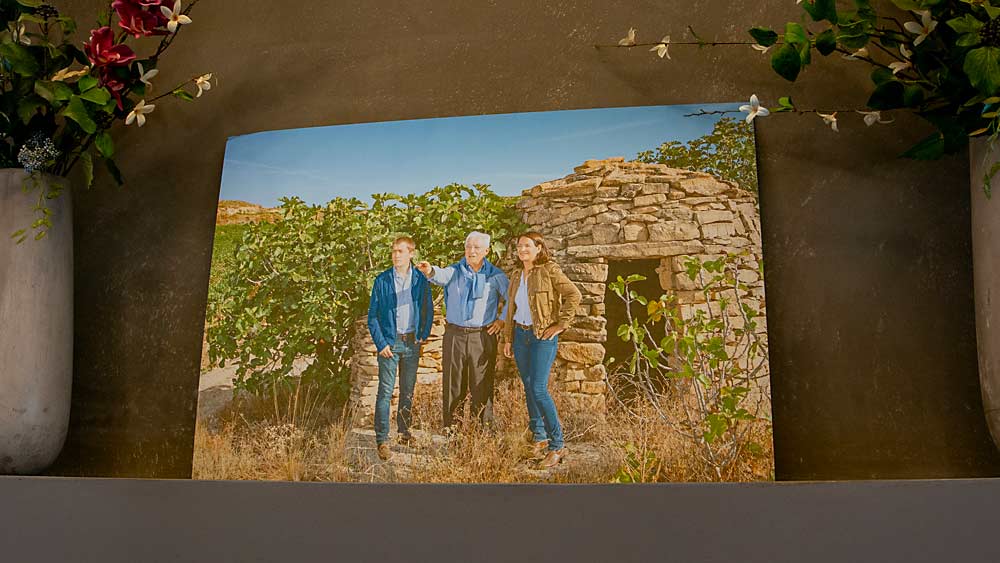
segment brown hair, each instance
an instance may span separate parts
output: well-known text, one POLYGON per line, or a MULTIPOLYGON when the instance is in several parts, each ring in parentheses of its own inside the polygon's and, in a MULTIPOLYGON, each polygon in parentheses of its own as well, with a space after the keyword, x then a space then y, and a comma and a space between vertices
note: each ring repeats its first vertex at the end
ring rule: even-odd
POLYGON ((535 265, 540 265, 544 264, 550 260, 549 252, 541 233, 534 231, 529 231, 518 235, 515 239, 515 245, 522 238, 529 238, 540 250, 534 262, 535 265))
POLYGON ((402 242, 408 244, 411 252, 416 249, 416 245, 414 241, 411 237, 407 236, 399 236, 393 241, 392 246, 396 246, 398 244, 402 242))

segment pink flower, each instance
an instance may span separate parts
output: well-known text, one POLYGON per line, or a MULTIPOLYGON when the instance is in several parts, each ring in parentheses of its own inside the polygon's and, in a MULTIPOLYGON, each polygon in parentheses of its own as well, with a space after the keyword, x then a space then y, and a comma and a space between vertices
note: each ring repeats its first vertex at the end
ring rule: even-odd
POLYGON ((123 66, 127 65, 136 58, 135 53, 127 45, 114 45, 114 34, 110 27, 106 26, 91 31, 90 41, 84 43, 84 49, 87 57, 95 68, 110 66, 123 66))
POLYGON ((118 17, 118 26, 136 38, 145 36, 158 35, 164 35, 168 33, 162 29, 156 29, 166 26, 167 18, 161 13, 160 6, 165 3, 161 0, 114 0, 111 5, 118 17))

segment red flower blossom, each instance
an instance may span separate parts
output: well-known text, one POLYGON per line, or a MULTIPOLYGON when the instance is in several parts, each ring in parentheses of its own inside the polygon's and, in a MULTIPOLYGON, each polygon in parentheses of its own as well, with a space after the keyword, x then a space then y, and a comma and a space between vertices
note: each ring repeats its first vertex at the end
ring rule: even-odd
POLYGON ((109 91, 116 101, 118 109, 123 110, 123 104, 122 93, 126 88, 126 83, 116 76, 110 67, 105 66, 100 69, 98 74, 100 86, 104 87, 109 91))
POLYGON ((84 43, 84 49, 87 57, 95 68, 107 66, 123 66, 127 65, 136 58, 135 53, 127 45, 114 45, 114 34, 110 27, 106 26, 91 31, 90 41, 84 43))
POLYGON ((166 26, 167 20, 160 10, 160 5, 166 5, 166 0, 114 0, 111 5, 118 17, 118 26, 136 38, 153 35, 164 35, 168 32, 159 28, 166 26))

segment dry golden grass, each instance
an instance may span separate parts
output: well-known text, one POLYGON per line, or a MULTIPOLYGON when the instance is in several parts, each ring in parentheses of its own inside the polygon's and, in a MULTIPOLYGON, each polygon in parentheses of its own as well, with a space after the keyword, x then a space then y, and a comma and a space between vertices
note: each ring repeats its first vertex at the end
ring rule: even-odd
MULTIPOLYGON (((527 418, 520 380, 498 381, 494 410, 496 424, 493 431, 466 419, 459 434, 444 445, 424 444, 415 448, 404 471, 392 471, 401 458, 383 464, 372 457, 374 444, 358 443, 337 409, 311 395, 311 400, 290 401, 289 393, 275 400, 249 399, 235 402, 222 416, 216 431, 199 423, 195 437, 194 478, 201 479, 458 483, 555 482, 564 483, 668 482, 717 480, 698 455, 698 447, 667 427, 650 409, 641 407, 631 413, 613 407, 602 422, 568 415, 570 410, 561 407, 563 428, 572 454, 559 470, 551 473, 534 471, 529 446, 524 440, 527 418)), ((733 472, 722 480, 740 481, 773 479, 770 428, 760 424, 755 439, 765 447, 762 453, 743 452, 733 472)), ((433 434, 441 433, 441 398, 439 388, 435 391, 419 390, 414 402, 414 428, 433 434)), ((366 418, 355 425, 369 429, 372 420, 366 418)))

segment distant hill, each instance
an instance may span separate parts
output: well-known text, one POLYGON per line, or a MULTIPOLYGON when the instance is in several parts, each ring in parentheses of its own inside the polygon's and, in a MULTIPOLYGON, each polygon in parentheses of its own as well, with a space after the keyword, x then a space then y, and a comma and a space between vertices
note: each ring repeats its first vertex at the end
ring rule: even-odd
POLYGON ((271 222, 277 220, 280 216, 279 208, 266 208, 262 206, 244 201, 234 200, 220 200, 218 208, 216 225, 222 225, 255 223, 263 221, 271 222))

